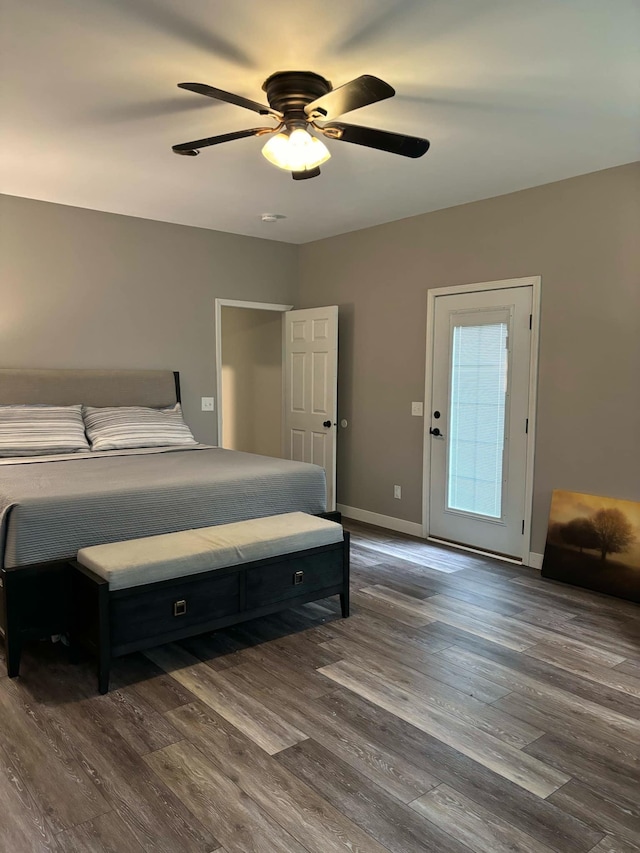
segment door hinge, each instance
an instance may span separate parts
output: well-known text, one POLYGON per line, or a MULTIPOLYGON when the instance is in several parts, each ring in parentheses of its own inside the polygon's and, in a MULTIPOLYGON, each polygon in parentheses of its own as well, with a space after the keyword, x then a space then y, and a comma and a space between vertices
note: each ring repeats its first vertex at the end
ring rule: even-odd
POLYGON ((529 328, 531 331, 532 327, 532 314, 530 314, 529 319, 529 328))
POLYGON ((529 419, 527 417, 525 427, 525 433, 528 434, 529 419))
POLYGON ((522 523, 522 535, 524 535, 525 529, 525 521, 523 518, 522 523))

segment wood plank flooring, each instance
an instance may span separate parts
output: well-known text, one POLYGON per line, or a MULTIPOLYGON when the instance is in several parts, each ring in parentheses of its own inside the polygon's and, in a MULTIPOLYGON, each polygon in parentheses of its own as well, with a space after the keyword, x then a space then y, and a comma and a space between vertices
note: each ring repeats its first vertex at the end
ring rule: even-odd
POLYGON ((640 608, 630 603, 542 580, 538 573, 348 521, 352 534, 352 617, 342 621, 337 601, 318 602, 224 631, 120 659, 114 666, 111 694, 98 696, 92 662, 71 665, 62 646, 37 643, 26 652, 20 679, 9 680, 0 662, 0 853, 142 853, 517 853, 640 853, 640 608))

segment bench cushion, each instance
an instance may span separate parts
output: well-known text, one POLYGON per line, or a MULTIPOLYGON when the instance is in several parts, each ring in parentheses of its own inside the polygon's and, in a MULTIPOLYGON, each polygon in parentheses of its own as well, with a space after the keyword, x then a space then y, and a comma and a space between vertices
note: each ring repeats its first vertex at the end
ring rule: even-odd
POLYGON ((295 512, 210 527, 189 530, 88 547, 79 550, 77 561, 108 581, 110 589, 122 589, 241 564, 343 541, 343 530, 340 524, 300 512, 295 512))

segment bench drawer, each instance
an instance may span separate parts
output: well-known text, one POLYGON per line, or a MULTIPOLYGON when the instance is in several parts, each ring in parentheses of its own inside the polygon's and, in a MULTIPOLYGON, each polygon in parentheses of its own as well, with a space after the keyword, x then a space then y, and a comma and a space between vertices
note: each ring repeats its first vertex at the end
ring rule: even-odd
POLYGON ((240 577, 238 572, 199 580, 185 581, 136 593, 128 589, 126 597, 113 596, 110 603, 111 631, 111 641, 114 646, 152 638, 177 630, 194 626, 237 613, 240 606, 240 577))
POLYGON ((343 555, 343 544, 339 543, 334 549, 304 556, 291 554, 291 558, 283 557, 276 563, 246 570, 246 609, 257 608, 327 588, 334 587, 343 583, 345 574, 343 555))

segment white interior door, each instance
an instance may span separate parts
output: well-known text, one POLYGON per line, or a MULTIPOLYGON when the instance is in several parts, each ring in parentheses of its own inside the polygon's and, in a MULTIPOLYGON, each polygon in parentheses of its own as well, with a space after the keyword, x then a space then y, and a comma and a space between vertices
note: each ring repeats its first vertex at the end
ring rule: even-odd
POLYGON ((431 410, 424 424, 430 435, 429 536, 439 539, 517 558, 524 558, 529 397, 532 350, 531 322, 533 298, 532 285, 435 296, 432 366, 432 391, 431 410))
POLYGON ((283 457, 313 463, 325 468, 327 487, 327 510, 335 510, 336 501, 337 384, 337 338, 338 306, 289 311, 284 314, 284 390, 283 457))

